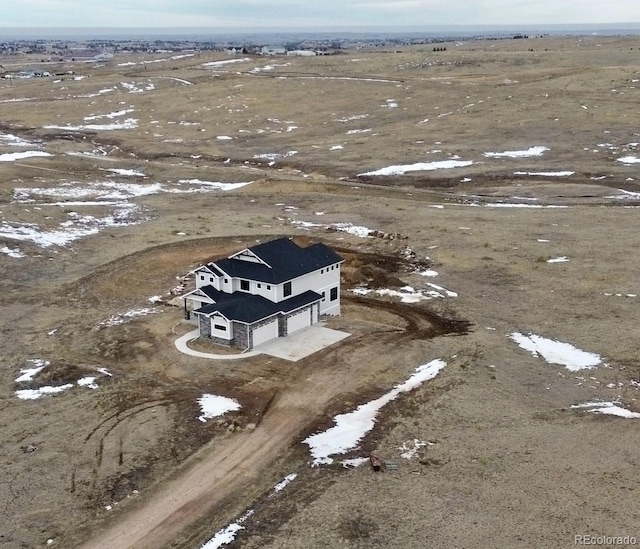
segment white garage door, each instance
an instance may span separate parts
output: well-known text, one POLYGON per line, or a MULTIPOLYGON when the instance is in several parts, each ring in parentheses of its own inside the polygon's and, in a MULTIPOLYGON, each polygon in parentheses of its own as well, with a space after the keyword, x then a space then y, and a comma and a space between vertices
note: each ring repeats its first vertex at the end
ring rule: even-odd
POLYGON ((253 347, 270 340, 278 337, 278 326, 277 319, 274 320, 263 326, 253 330, 253 347))
POLYGON ((311 314, 309 308, 300 312, 296 313, 287 319, 287 334, 290 334, 305 327, 310 326, 311 322, 311 314))

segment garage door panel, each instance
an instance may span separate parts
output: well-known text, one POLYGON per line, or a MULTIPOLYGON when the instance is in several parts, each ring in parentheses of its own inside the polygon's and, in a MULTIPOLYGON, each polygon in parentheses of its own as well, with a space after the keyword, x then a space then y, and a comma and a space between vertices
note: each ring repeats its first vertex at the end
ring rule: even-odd
POLYGON ((267 324, 258 328, 253 330, 253 345, 254 347, 272 339, 278 337, 278 326, 277 319, 275 319, 267 324))
POLYGON ((301 329, 311 325, 311 314, 309 309, 293 315, 287 319, 287 334, 290 334, 301 329))

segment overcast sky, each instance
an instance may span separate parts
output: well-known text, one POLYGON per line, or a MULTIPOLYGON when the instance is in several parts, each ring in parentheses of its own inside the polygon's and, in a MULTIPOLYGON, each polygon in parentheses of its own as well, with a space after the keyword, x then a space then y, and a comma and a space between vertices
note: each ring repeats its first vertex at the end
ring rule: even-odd
POLYGON ((0 12, 0 27, 203 27, 222 28, 237 27, 297 29, 304 27, 338 27, 470 25, 581 24, 631 23, 640 21, 640 0, 634 0, 11 0, 2 0, 6 5, 0 12))

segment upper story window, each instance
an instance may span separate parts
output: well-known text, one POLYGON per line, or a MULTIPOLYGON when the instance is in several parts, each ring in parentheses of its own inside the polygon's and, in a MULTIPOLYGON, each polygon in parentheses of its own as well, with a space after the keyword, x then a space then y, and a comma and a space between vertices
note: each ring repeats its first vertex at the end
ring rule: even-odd
POLYGON ((336 286, 335 288, 331 288, 330 293, 330 301, 334 301, 338 299, 338 289, 336 286))
POLYGON ((250 289, 250 282, 247 280, 241 280, 240 283, 240 289, 243 291, 249 291, 250 289))
POLYGON ((206 280, 205 279, 204 275, 200 275, 200 280, 202 281, 206 280))
POLYGON ((290 296, 292 292, 292 284, 289 280, 289 282, 284 283, 283 288, 283 293, 284 297, 290 296))

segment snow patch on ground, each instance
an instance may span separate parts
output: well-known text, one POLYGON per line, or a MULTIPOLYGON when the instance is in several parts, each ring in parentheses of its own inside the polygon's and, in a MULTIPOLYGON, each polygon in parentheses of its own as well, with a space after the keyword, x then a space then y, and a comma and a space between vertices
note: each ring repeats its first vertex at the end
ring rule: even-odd
POLYGON ((544 152, 551 150, 547 147, 541 146, 533 146, 525 150, 514 150, 499 152, 486 152, 482 155, 489 158, 516 158, 535 157, 542 156, 544 152))
POLYGON ((241 406, 237 400, 222 396, 210 394, 204 394, 197 400, 202 413, 197 419, 202 422, 205 422, 209 419, 223 415, 228 412, 240 410, 241 406))
POLYGON ((545 172, 533 172, 515 171, 513 175, 541 176, 546 177, 565 177, 574 175, 576 171, 567 171, 545 172))
POLYGON ((254 510, 249 510, 234 522, 219 531, 206 543, 199 548, 202 549, 217 549, 234 541, 238 532, 244 529, 243 524, 250 516, 254 514, 254 510))
POLYGON ((571 406, 572 409, 586 409, 590 412, 600 414, 611 415, 626 418, 635 419, 640 418, 640 413, 634 412, 622 407, 619 402, 588 402, 571 406))
POLYGON ((95 383, 96 377, 97 376, 87 376, 82 378, 81 378, 77 381, 77 385, 86 387, 92 389, 98 389, 98 385, 95 383))
POLYGON ((343 467, 348 468, 356 468, 370 460, 366 457, 358 457, 356 458, 346 459, 341 461, 343 467))
POLYGON ((363 238, 368 237, 373 231, 367 227, 355 225, 349 222, 342 223, 334 223, 329 226, 339 232, 344 232, 363 238))
POLYGON ((298 477, 296 473, 293 473, 286 476, 282 481, 278 483, 273 487, 273 491, 270 497, 280 492, 294 480, 298 477))
POLYGON ((619 162, 621 162, 625 164, 633 164, 640 163, 640 158, 636 156, 630 156, 632 155, 629 156, 621 157, 616 160, 619 162))
POLYGON ((19 248, 10 248, 6 246, 5 246, 1 248, 0 249, 0 253, 8 255, 9 257, 16 258, 22 258, 26 257, 24 253, 21 252, 19 248))
POLYGON ((548 363, 563 365, 570 371, 579 371, 585 369, 590 369, 602 364, 602 360, 599 355, 580 350, 568 343, 556 341, 532 334, 526 335, 515 332, 507 336, 516 343, 523 349, 529 351, 534 357, 541 357, 548 363))
POLYGON ((252 183, 252 181, 246 182, 232 183, 228 183, 208 181, 204 181, 197 179, 183 179, 178 182, 182 184, 198 185, 212 189, 218 189, 224 191, 229 191, 237 189, 243 187, 252 183))
POLYGON ((560 256, 562 257, 552 258, 547 260, 547 263, 559 263, 568 262, 569 260, 569 258, 565 256, 560 256))
POLYGON ((354 288, 352 292, 357 295, 366 295, 374 293, 380 296, 395 297, 399 298, 402 303, 417 303, 421 301, 428 300, 435 298, 458 297, 457 293, 446 289, 440 286, 433 284, 427 284, 432 290, 417 290, 410 286, 401 287, 399 290, 385 289, 354 288))
POLYGON ((209 62, 202 64, 203 67, 214 69, 222 67, 226 65, 237 63, 247 62, 251 60, 248 58, 240 58, 238 59, 232 59, 224 60, 209 62))
POLYGON ((419 163, 404 165, 395 165, 369 172, 358 174, 358 176, 378 176, 403 175, 406 173, 416 171, 429 171, 443 169, 450 169, 471 166, 474 161, 448 160, 444 160, 442 161, 438 161, 423 163, 419 163))
POLYGON ((134 129, 138 127, 138 119, 128 118, 123 121, 104 124, 65 125, 46 125, 42 127, 45 129, 55 129, 73 131, 95 130, 98 131, 109 131, 125 129, 134 129))
POLYGON ((0 144, 18 147, 29 147, 35 145, 31 142, 26 140, 12 134, 7 134, 0 131, 0 144))
POLYGON ((329 464, 334 461, 330 456, 336 454, 342 454, 356 447, 362 439, 374 426, 378 413, 385 405, 394 400, 403 393, 408 392, 418 387, 424 382, 433 378, 447 365, 442 359, 437 359, 418 367, 410 377, 404 382, 377 399, 359 406, 352 412, 337 415, 334 419, 335 425, 327 430, 310 436, 303 441, 309 446, 313 461, 313 466, 321 464, 329 464))
POLYGON ((128 322, 137 317, 145 316, 151 314, 156 314, 160 312, 160 309, 156 308, 140 308, 113 315, 106 320, 97 325, 97 327, 106 327, 118 325, 128 322))
POLYGON ((25 368, 20 370, 20 376, 15 379, 15 383, 27 382, 32 381, 35 376, 36 375, 50 364, 50 362, 43 359, 29 359, 26 361, 32 364, 32 368, 25 368))
POLYGON ((137 170, 129 169, 110 168, 110 169, 105 170, 122 176, 139 177, 144 176, 144 173, 137 170))
POLYGON ((24 152, 8 153, 0 154, 0 162, 7 162, 19 160, 32 157, 49 157, 54 155, 49 153, 41 151, 22 151, 24 152))
POLYGON ((403 443, 399 448, 397 449, 401 451, 401 457, 407 459, 411 459, 415 457, 418 453, 419 449, 427 445, 427 442, 417 439, 413 439, 413 441, 403 443))
POLYGON ((73 387, 73 384, 65 384, 58 386, 46 386, 35 389, 31 389, 17 390, 15 393, 18 398, 22 400, 35 400, 45 395, 56 394, 64 391, 68 389, 73 387))
MULTIPOLYGON (((29 241, 43 248, 54 246, 65 246, 74 241, 87 236, 93 235, 108 227, 121 227, 136 224, 135 216, 140 210, 135 204, 122 203, 117 206, 113 214, 101 217, 87 216, 81 216, 75 212, 68 213, 70 220, 61 223, 58 229, 42 230, 39 225, 31 223, 10 223, 3 221, 0 225, 0 237, 23 241, 29 241)), ((61 203, 65 206, 71 205, 69 203, 61 203)))
MULTIPOLYGON (((61 222, 56 228, 44 229, 35 223, 0 222, 0 236, 14 240, 29 241, 43 248, 54 246, 65 246, 78 239, 95 234, 109 227, 123 227, 133 225, 146 220, 143 208, 128 201, 133 198, 162 193, 199 193, 235 190, 252 182, 231 183, 211 182, 194 179, 186 179, 174 184, 151 183, 146 184, 106 181, 85 183, 73 182, 64 182, 56 187, 46 188, 19 187, 14 189, 14 198, 16 202, 30 203, 35 201, 35 197, 43 197, 65 199, 59 202, 43 202, 37 207, 107 207, 112 211, 107 215, 97 217, 90 215, 81 215, 74 211, 68 213, 68 220, 61 222), (78 201, 69 201, 74 198, 90 198, 94 200, 78 201)), ((17 257, 18 251, 3 248, 0 252, 17 257)), ((118 170, 119 175, 142 175, 139 171, 127 170, 125 174, 118 170)))

